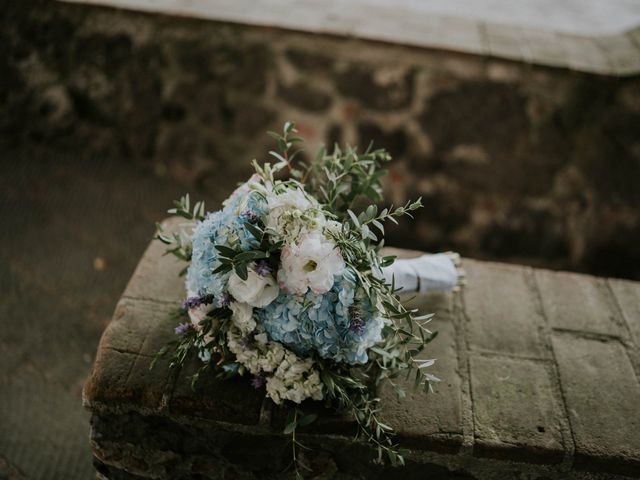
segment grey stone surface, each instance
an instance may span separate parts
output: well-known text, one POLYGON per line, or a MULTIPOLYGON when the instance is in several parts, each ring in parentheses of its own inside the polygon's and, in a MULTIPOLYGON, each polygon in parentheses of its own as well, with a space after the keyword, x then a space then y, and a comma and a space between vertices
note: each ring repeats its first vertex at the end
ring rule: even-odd
POLYGON ((474 411, 475 438, 474 451, 477 455, 508 459, 521 459, 546 463, 560 463, 565 455, 565 442, 562 435, 561 422, 563 414, 559 402, 554 393, 553 377, 548 363, 498 356, 484 356, 477 354, 471 354, 471 380, 474 411))
POLYGON ((524 267, 488 263, 465 260, 464 265, 468 280, 468 286, 464 289, 463 296, 468 317, 466 324, 469 346, 473 350, 482 350, 522 356, 543 358, 547 355, 540 332, 544 320, 539 311, 538 299, 529 279, 530 270, 524 267))
POLYGON ((536 270, 535 275, 541 293, 544 312, 552 327, 557 328, 616 336, 620 334, 620 325, 608 290, 602 279, 578 274, 540 270, 536 270))
POLYGON ((213 372, 205 372, 195 389, 192 385, 191 377, 201 365, 200 360, 192 357, 180 372, 172 392, 169 407, 172 415, 184 415, 240 424, 257 424, 264 398, 264 392, 254 389, 246 379, 236 379, 229 381, 218 380, 213 377, 213 372))
MULTIPOLYGON (((175 305, 184 298, 183 289, 176 289, 176 283, 175 279, 186 265, 172 255, 163 256, 166 248, 162 242, 155 241, 149 245, 147 254, 143 256, 124 292, 123 297, 128 298, 154 300, 175 305), (157 277, 158 260, 160 261, 162 270, 168 272, 167 276, 157 277)), ((161 224, 168 231, 178 230, 184 226, 188 228, 189 224, 185 219, 174 217, 161 224)))
POLYGON ((497 24, 486 24, 483 29, 485 34, 489 49, 489 53, 493 56, 507 58, 515 60, 522 60, 524 57, 523 49, 519 35, 519 28, 513 26, 497 24))
POLYGON ((536 64, 540 64, 558 67, 563 67, 568 64, 568 60, 562 37, 555 32, 551 31, 538 31, 525 29, 520 32, 521 44, 523 47, 524 57, 525 61, 536 64))
MULTIPOLYGON (((563 54, 565 38, 579 36, 592 39, 611 37, 616 43, 623 42, 626 31, 637 27, 640 22, 640 10, 634 2, 615 0, 604 3, 595 0, 588 2, 575 0, 561 4, 540 0, 515 3, 501 0, 474 0, 451 2, 440 0, 403 0, 394 2, 393 6, 370 0, 353 0, 348 4, 335 0, 329 0, 319 4, 262 0, 258 2, 239 0, 229 5, 211 5, 207 3, 177 2, 170 0, 67 0, 79 3, 91 3, 257 25, 355 37, 421 47, 444 49, 476 54, 490 54, 520 60, 522 56, 508 46, 508 42, 520 43, 522 31, 528 32, 523 43, 525 58, 543 65, 567 67, 567 57, 563 54), (482 30, 501 30, 502 40, 483 38, 482 30)), ((612 52, 613 60, 606 73, 638 73, 639 63, 628 57, 619 68, 615 59, 618 53, 612 52)), ((590 62, 592 56, 587 52, 584 57, 572 62, 572 66, 588 72, 600 72, 601 64, 590 62)))
POLYGON ((614 294, 616 300, 621 310, 623 316, 631 333, 636 346, 640 346, 640 286, 635 282, 616 279, 608 279, 608 282, 614 294))
MULTIPOLYGON (((171 317, 179 304, 174 305, 146 300, 138 300, 124 297, 117 305, 111 322, 103 335, 101 347, 136 354, 154 355, 163 345, 175 338, 172 329, 175 325, 171 317)), ((158 263, 165 264, 164 259, 169 257, 163 257, 158 263)))
POLYGON ((422 356, 425 359, 437 359, 431 372, 443 381, 434 384, 435 392, 425 396, 422 391, 416 391, 413 387, 413 378, 408 380, 401 378, 394 382, 403 387, 407 395, 399 401, 390 384, 386 384, 381 390, 379 394, 384 406, 382 413, 383 421, 391 425, 406 444, 421 448, 425 448, 456 452, 463 442, 463 415, 462 382, 457 352, 458 348, 456 330, 451 294, 435 294, 421 295, 408 304, 423 311, 435 311, 437 316, 428 324, 430 330, 438 332, 438 335, 422 356))
POLYGON ((584 469, 604 468, 609 471, 636 476, 640 475, 640 417, 639 413, 640 397, 640 385, 622 345, 616 341, 608 342, 579 337, 569 334, 554 334, 553 345, 558 364, 562 387, 574 436, 576 452, 575 462, 578 467, 584 469))
POLYGON ((564 36, 563 43, 568 59, 568 64, 569 68, 579 71, 585 68, 587 68, 596 73, 600 73, 605 74, 611 70, 610 62, 605 51, 600 46, 595 39, 578 36, 564 36))
POLYGON ((633 40, 633 36, 625 34, 614 36, 598 38, 596 40, 601 47, 606 53, 614 72, 622 77, 637 72, 640 67, 640 46, 633 40))

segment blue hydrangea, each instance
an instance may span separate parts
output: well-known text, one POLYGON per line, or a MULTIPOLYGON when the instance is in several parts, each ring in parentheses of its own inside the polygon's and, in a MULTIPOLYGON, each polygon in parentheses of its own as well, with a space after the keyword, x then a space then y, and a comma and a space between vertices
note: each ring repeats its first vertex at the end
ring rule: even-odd
POLYGON ((309 291, 303 297, 282 293, 267 307, 257 312, 258 319, 271 339, 280 342, 298 354, 305 355, 313 351, 317 352, 321 357, 351 364, 368 362, 367 349, 380 340, 383 323, 367 301, 356 301, 356 282, 352 273, 345 271, 344 275, 336 277, 334 285, 330 291, 321 295, 316 295, 309 291), (353 329, 350 308, 356 306, 359 310, 358 320, 362 323, 361 328, 353 329))
POLYGON ((266 205, 261 196, 255 192, 247 190, 231 196, 228 202, 222 210, 207 214, 206 218, 195 226, 192 238, 192 257, 186 279, 186 287, 189 295, 212 295, 219 301, 224 298, 230 273, 222 274, 213 274, 214 270, 220 265, 219 253, 215 248, 215 244, 228 246, 235 249, 250 250, 255 243, 255 239, 246 227, 247 223, 254 221, 265 213, 266 205))

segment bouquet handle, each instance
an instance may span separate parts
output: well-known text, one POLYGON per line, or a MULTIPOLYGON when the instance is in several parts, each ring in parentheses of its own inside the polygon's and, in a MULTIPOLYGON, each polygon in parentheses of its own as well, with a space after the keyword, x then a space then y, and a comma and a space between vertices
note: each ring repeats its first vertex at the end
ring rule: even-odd
POLYGON ((390 266, 383 269, 385 280, 389 283, 394 279, 396 288, 402 288, 402 293, 415 292, 444 291, 454 291, 464 284, 464 271, 461 267, 461 262, 459 254, 451 252, 434 254, 426 254, 413 258, 398 259, 390 266))

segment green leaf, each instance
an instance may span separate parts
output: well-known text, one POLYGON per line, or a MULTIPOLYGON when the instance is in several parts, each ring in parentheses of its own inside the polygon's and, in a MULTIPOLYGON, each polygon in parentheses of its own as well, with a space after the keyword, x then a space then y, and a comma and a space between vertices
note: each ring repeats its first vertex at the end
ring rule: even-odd
POLYGON ((215 248, 226 257, 228 258, 232 258, 238 253, 234 250, 224 245, 215 245, 215 248))
POLYGON ((288 423, 285 427, 284 431, 282 432, 285 434, 289 434, 295 431, 295 430, 297 426, 295 421, 288 423))
POLYGON ((247 265, 243 263, 242 263, 235 265, 235 271, 238 276, 245 282, 248 278, 248 272, 247 265))
POLYGON ((302 427, 306 426, 312 423, 318 418, 318 414, 308 414, 303 416, 303 417, 299 419, 298 424, 301 428, 302 427))
POLYGON ((332 396, 334 393, 335 387, 335 383, 331 375, 325 371, 323 369, 321 372, 321 379, 324 385, 326 386, 332 396))
MULTIPOLYGON (((269 151, 268 153, 280 161, 285 163, 289 163, 288 162, 283 156, 278 153, 274 151, 269 151)), ((285 150, 287 149, 282 149, 285 150)))
POLYGON ((222 264, 216 268, 212 273, 214 274, 221 273, 225 273, 231 270, 232 268, 230 264, 222 264))
POLYGON ((279 141, 282 137, 277 133, 272 131, 268 131, 267 134, 267 135, 271 137, 277 141, 279 141))
POLYGON ((244 252, 238 254, 233 258, 234 262, 242 262, 244 263, 258 259, 262 259, 268 257, 267 253, 260 251, 250 251, 244 252))
POLYGON ((349 209, 347 212, 350 217, 353 224, 356 228, 360 228, 360 223, 357 218, 353 211, 349 209))

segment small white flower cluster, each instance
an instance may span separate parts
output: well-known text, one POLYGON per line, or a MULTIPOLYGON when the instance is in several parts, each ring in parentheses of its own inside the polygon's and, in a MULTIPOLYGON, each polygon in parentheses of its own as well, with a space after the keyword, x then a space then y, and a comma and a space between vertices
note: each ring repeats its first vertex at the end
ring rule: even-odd
POLYGON ((326 221, 320 206, 315 198, 309 196, 302 190, 298 188, 288 188, 283 191, 275 192, 272 188, 267 188, 266 199, 268 207, 268 213, 266 219, 266 228, 274 240, 289 243, 307 232, 322 230, 326 221))
MULTIPOLYGON (((252 374, 258 376, 265 374, 267 395, 277 404, 281 404, 284 399, 299 403, 308 398, 319 400, 323 399, 323 385, 311 359, 301 359, 294 353, 286 349, 278 342, 269 341, 267 335, 259 326, 253 332, 243 333, 240 328, 233 328, 229 330, 227 336, 229 349, 236 356, 236 360, 252 374)), ((235 317, 231 317, 236 327, 235 317)))
POLYGON ((289 400, 298 404, 307 398, 311 398, 315 400, 322 400, 323 396, 323 386, 318 372, 313 366, 313 361, 310 359, 301 359, 292 352, 287 350, 284 359, 277 369, 274 375, 268 378, 266 385, 267 394, 276 404, 280 404, 284 400, 289 400))

